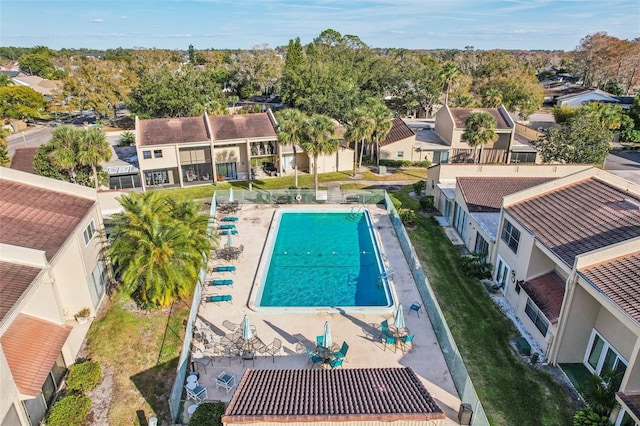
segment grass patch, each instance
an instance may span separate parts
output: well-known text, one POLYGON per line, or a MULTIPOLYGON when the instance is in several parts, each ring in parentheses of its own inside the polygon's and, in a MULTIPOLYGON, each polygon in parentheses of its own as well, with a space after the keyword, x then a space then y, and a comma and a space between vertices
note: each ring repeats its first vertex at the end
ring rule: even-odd
MULTIPOLYGON (((512 324, 496 307, 479 281, 464 276, 458 265, 458 254, 434 219, 418 215, 419 227, 409 232, 412 242, 423 265, 436 296, 491 424, 500 425, 559 425, 572 424, 573 404, 564 390, 547 374, 522 363, 514 354, 509 345, 510 340, 515 337, 516 332, 512 324)), ((409 186, 394 194, 407 207, 417 208, 418 203, 407 195, 413 189, 409 186)))
POLYGON ((93 322, 87 336, 87 344, 90 357, 111 369, 114 375, 114 391, 111 408, 108 416, 110 424, 138 424, 137 410, 143 410, 147 418, 154 415, 161 419, 169 420, 168 400, 175 376, 178 359, 184 336, 183 320, 188 316, 188 306, 177 301, 172 311, 162 311, 146 313, 132 312, 115 303, 111 305, 102 317, 93 322))
POLYGON ((381 176, 369 170, 361 173, 363 180, 382 181, 392 181, 405 180, 409 181, 422 180, 426 179, 427 175, 427 168, 421 167, 408 167, 404 168, 398 168, 389 174, 381 176))

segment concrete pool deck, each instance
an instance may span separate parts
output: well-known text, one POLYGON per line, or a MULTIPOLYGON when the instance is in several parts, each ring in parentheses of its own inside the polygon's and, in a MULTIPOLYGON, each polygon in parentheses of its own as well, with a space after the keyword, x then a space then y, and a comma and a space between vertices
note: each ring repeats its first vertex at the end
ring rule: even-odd
MULTIPOLYGON (((236 214, 238 235, 233 235, 233 246, 244 245, 244 250, 240 258, 229 262, 217 259, 210 260, 210 266, 235 264, 236 272, 209 273, 206 279, 233 279, 233 287, 206 287, 202 295, 232 295, 232 303, 227 302, 202 304, 197 317, 221 337, 231 332, 222 325, 225 320, 238 325, 246 314, 262 342, 269 345, 276 337, 282 341, 282 349, 279 356, 258 356, 257 360, 244 362, 238 357, 215 356, 206 368, 200 367, 200 384, 208 388, 208 400, 230 401, 234 391, 228 393, 222 388, 216 390, 215 377, 223 371, 235 375, 238 382, 247 368, 264 369, 293 369, 312 368, 305 353, 301 353, 298 343, 302 341, 309 348, 315 347, 315 337, 322 334, 325 321, 329 322, 334 343, 340 345, 344 340, 350 347, 344 368, 401 367, 409 366, 413 369, 447 416, 446 424, 457 424, 457 414, 460 404, 454 385, 429 319, 423 309, 419 317, 408 308, 412 303, 421 300, 386 210, 372 204, 367 206, 370 213, 385 264, 395 272, 392 281, 396 300, 403 305, 407 328, 415 335, 413 349, 406 353, 383 345, 376 337, 376 326, 385 319, 393 323, 393 313, 330 313, 322 312, 305 314, 256 312, 249 308, 253 284, 273 214, 277 208, 271 205, 244 204, 236 214)), ((185 404, 184 421, 188 420, 187 408, 191 405, 190 401, 185 404)), ((220 246, 225 245, 227 236, 220 236, 220 246)), ((335 209, 336 205, 327 205, 326 208, 335 209)), ((296 207, 288 204, 287 209, 296 207)), ((320 211, 324 206, 317 206, 320 211)))

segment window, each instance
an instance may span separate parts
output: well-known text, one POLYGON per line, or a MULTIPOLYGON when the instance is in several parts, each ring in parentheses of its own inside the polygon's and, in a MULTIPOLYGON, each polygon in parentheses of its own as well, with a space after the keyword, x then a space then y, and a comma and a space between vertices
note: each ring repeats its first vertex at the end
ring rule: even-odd
POLYGON ((154 150, 153 152, 154 158, 163 158, 163 155, 162 150, 154 150))
POLYGON ((150 159, 152 158, 151 151, 147 150, 146 150, 144 151, 143 152, 143 159, 150 159))
POLYGON ((504 224, 502 230, 501 239, 506 242, 509 248, 515 253, 517 253, 518 245, 519 245, 520 231, 515 228, 509 221, 505 219, 504 224))
POLYGON ((95 234, 96 232, 95 225, 93 219, 92 219, 83 232, 83 234, 85 245, 88 245, 91 240, 95 234))
POLYGON ((404 151, 398 151, 396 155, 398 159, 399 158, 403 158, 404 156, 404 151))
POLYGON ((527 298, 527 303, 525 308, 525 312, 531 320, 542 335, 546 337, 549 325, 548 321, 545 319, 543 315, 531 300, 527 298))
POLYGON ((96 265, 92 273, 88 279, 88 286, 92 300, 94 308, 98 306, 100 299, 104 293, 105 289, 106 278, 106 270, 103 262, 99 261, 96 265))
POLYGON ((588 351, 585 354, 584 362, 588 369, 597 374, 600 374, 608 369, 610 369, 618 373, 622 376, 625 372, 627 367, 627 361, 623 359, 611 345, 600 335, 593 329, 588 351))
POLYGON ((482 259, 483 263, 486 259, 486 255, 488 254, 488 244, 486 240, 479 234, 481 233, 477 233, 475 245, 474 250, 474 252, 479 254, 483 254, 482 259))
POLYGON ((449 152, 447 151, 434 151, 433 154, 433 164, 445 164, 449 162, 449 152))
POLYGON ((625 410, 621 410, 617 418, 615 425, 618 426, 638 426, 638 425, 625 410))
POLYGON ((511 157, 511 164, 530 163, 535 163, 536 156, 537 152, 512 152, 511 157))
POLYGON ((465 210, 459 205, 455 202, 454 216, 453 221, 453 225, 462 239, 462 240, 466 240, 466 234, 468 222, 467 218, 467 214, 465 210))
POLYGON ((509 275, 510 269, 509 265, 499 256, 498 258, 495 277, 495 282, 500 285, 504 292, 506 288, 507 280, 509 275))

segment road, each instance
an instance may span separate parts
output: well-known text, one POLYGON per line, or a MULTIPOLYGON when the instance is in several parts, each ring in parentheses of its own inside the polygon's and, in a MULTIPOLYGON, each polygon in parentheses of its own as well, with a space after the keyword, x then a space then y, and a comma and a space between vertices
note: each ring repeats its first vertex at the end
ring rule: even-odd
POLYGON ((605 162, 605 169, 623 178, 638 184, 640 184, 640 151, 617 151, 609 154, 605 162))
POLYGON ((39 128, 31 129, 13 134, 7 137, 8 145, 8 156, 13 157, 16 148, 25 147, 37 147, 48 142, 51 138, 52 127, 39 127, 39 128))

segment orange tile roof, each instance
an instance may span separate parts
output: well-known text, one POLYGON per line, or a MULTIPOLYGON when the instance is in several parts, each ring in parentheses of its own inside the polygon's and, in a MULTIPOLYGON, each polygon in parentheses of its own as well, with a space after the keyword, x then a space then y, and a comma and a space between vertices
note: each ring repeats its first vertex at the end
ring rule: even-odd
POLYGON ((70 326, 62 326, 34 317, 24 314, 19 314, 0 339, 5 356, 15 383, 22 394, 34 397, 38 395, 49 373, 53 367, 72 329, 70 326))
POLYGON ((291 370, 247 370, 244 375, 222 419, 224 424, 259 422, 287 423, 380 421, 384 422, 405 421, 430 421, 447 418, 410 366, 403 368, 313 369, 291 370))
POLYGON ((14 263, 0 261, 0 323, 5 316, 22 296, 24 293, 41 271, 41 269, 36 267, 32 267, 14 263))
POLYGON ((409 138, 415 136, 415 134, 406 124, 402 119, 398 118, 394 118, 392 121, 392 126, 389 132, 384 140, 380 142, 380 146, 384 146, 409 138))
POLYGON ((0 243, 12 245, 45 251, 46 257, 50 261, 94 205, 96 201, 43 188, 4 179, 0 179, 0 243))
POLYGON ((557 323, 560 313, 563 301, 565 290, 565 282, 556 272, 551 272, 530 280, 522 284, 522 288, 552 324, 557 323))
POLYGON ((632 254, 581 269, 579 271, 583 276, 599 289, 604 295, 621 308, 631 317, 640 323, 640 251, 632 254))
POLYGON ((139 146, 150 146, 168 144, 193 143, 196 142, 208 142, 210 138, 207 132, 204 115, 199 117, 160 118, 152 119, 140 120, 138 127, 140 137, 137 142, 139 146))
POLYGON ((523 177, 457 177, 457 182, 469 210, 469 212, 499 212, 502 206, 503 197, 546 182, 553 179, 551 178, 523 177))

